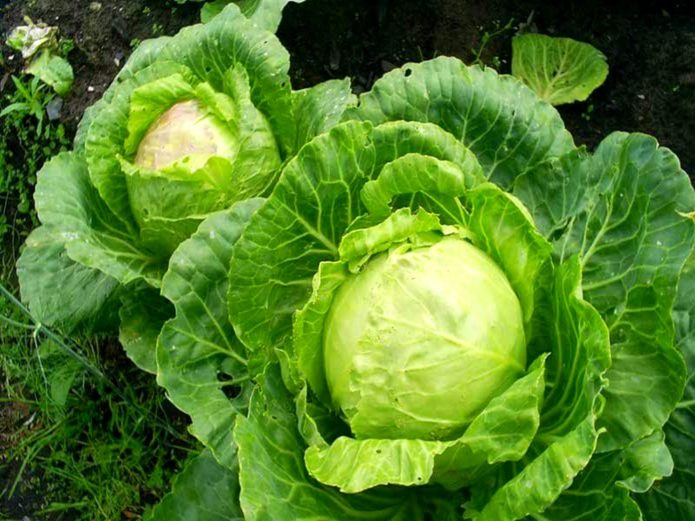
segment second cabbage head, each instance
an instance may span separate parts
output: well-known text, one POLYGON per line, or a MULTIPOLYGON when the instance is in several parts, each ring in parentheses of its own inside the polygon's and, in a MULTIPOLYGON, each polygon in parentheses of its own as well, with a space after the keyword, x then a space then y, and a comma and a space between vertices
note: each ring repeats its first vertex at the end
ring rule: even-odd
MULTIPOLYGON (((293 91, 289 77, 289 55, 274 35, 243 16, 236 5, 228 5, 212 22, 185 28, 174 36, 145 41, 137 48, 102 97, 86 111, 76 134, 74 150, 59 155, 46 164, 38 176, 35 201, 42 226, 30 236, 17 268, 24 298, 38 321, 70 329, 83 324, 108 325, 122 298, 139 303, 154 302, 172 252, 197 229, 207 216, 246 199, 268 193, 276 181, 282 164, 296 153, 303 143, 335 124, 352 100, 348 81, 330 81, 305 90, 293 91), (134 285, 153 289, 130 299, 134 285)), ((160 301, 153 304, 154 309, 167 307, 160 301)), ((149 346, 150 358, 154 357, 154 345, 149 346)))

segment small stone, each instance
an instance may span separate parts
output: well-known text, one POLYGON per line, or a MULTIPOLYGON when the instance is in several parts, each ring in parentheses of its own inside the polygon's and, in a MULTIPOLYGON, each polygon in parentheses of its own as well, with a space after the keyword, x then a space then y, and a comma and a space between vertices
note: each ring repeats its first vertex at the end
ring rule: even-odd
POLYGON ((91 85, 87 87, 87 91, 90 92, 90 93, 95 91, 95 88, 91 85))
POLYGON ((46 112, 50 121, 54 121, 60 119, 63 102, 62 98, 58 97, 54 97, 46 106, 46 112))

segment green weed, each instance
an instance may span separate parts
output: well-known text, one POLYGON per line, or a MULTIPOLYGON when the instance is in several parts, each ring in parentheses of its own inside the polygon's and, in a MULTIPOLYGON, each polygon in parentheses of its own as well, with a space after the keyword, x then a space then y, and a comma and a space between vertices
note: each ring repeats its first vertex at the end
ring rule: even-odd
POLYGON ((32 204, 33 189, 36 182, 36 174, 46 160, 59 152, 67 149, 70 143, 63 124, 49 120, 46 108, 56 98, 49 87, 43 84, 36 78, 12 77, 14 89, 0 100, 0 210, 0 244, 2 244, 2 274, 6 273, 13 262, 19 245, 32 227, 37 224, 36 214, 32 204))
POLYGON ((0 286, 0 381, 4 390, 0 398, 0 431, 3 437, 0 452, 0 484, 0 514, 18 518, 28 514, 37 519, 115 520, 130 516, 139 517, 145 509, 165 492, 172 476, 193 446, 192 438, 186 436, 182 418, 168 404, 153 378, 137 369, 121 355, 120 346, 107 338, 70 342, 55 332, 30 321, 25 310, 4 286, 0 286))
POLYGON ((484 63, 483 58, 484 53, 488 45, 494 40, 513 30, 514 28, 514 20, 510 19, 503 26, 499 20, 495 20, 492 28, 484 31, 482 27, 479 29, 483 32, 480 39, 479 46, 476 48, 472 48, 471 51, 473 58, 471 64, 487 65, 497 70, 501 69, 502 61, 499 56, 495 55, 490 58, 489 63, 484 63))

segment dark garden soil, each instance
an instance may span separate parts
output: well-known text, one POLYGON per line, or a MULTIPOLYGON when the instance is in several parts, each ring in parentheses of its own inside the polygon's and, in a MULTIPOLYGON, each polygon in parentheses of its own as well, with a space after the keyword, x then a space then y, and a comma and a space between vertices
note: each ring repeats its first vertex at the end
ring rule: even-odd
MULTIPOLYGON (((375 80, 385 72, 408 61, 419 61, 439 55, 454 55, 470 63, 481 49, 482 35, 494 33, 511 21, 514 28, 503 30, 482 48, 481 61, 508 73, 510 69, 511 38, 521 22, 535 32, 570 37, 593 44, 607 55, 610 71, 608 79, 587 101, 558 108, 577 143, 594 147, 612 130, 638 131, 651 134, 680 157, 683 167, 695 180, 695 3, 691 0, 676 1, 580 0, 557 2, 526 0, 310 0, 288 6, 278 34, 292 56, 292 78, 297 89, 331 78, 352 77, 355 92, 367 91, 375 80)), ((85 108, 98 99, 138 41, 157 35, 175 33, 179 28, 197 22, 200 3, 179 4, 162 0, 0 0, 0 36, 4 41, 7 31, 21 23, 23 15, 60 27, 63 36, 73 39, 76 45, 68 57, 75 71, 75 84, 62 109, 62 119, 72 133, 85 108)), ((19 71, 18 57, 10 58, 6 47, 0 65, 0 97, 9 86, 8 76, 19 71)), ((10 408, 0 415, 0 430, 29 412, 10 408)), ((0 452, 11 437, 0 433, 0 452)), ((32 511, 13 511, 19 519, 32 511)))

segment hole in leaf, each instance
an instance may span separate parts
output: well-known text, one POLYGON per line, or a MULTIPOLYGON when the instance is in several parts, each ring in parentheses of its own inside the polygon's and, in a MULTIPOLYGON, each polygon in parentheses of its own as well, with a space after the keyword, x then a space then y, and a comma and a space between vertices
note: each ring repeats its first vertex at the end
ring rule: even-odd
POLYGON ((554 242, 560 240, 563 235, 567 232, 569 226, 569 222, 564 222, 562 225, 555 229, 550 233, 549 238, 550 242, 554 242))
POLYGON ((233 399, 237 397, 241 392, 241 387, 233 383, 235 379, 230 375, 223 372, 217 372, 217 380, 222 384, 220 387, 222 391, 229 400, 233 399))
POLYGON ((413 72, 412 69, 408 68, 406 70, 405 68, 404 76, 407 77, 411 76, 412 72, 413 72))

